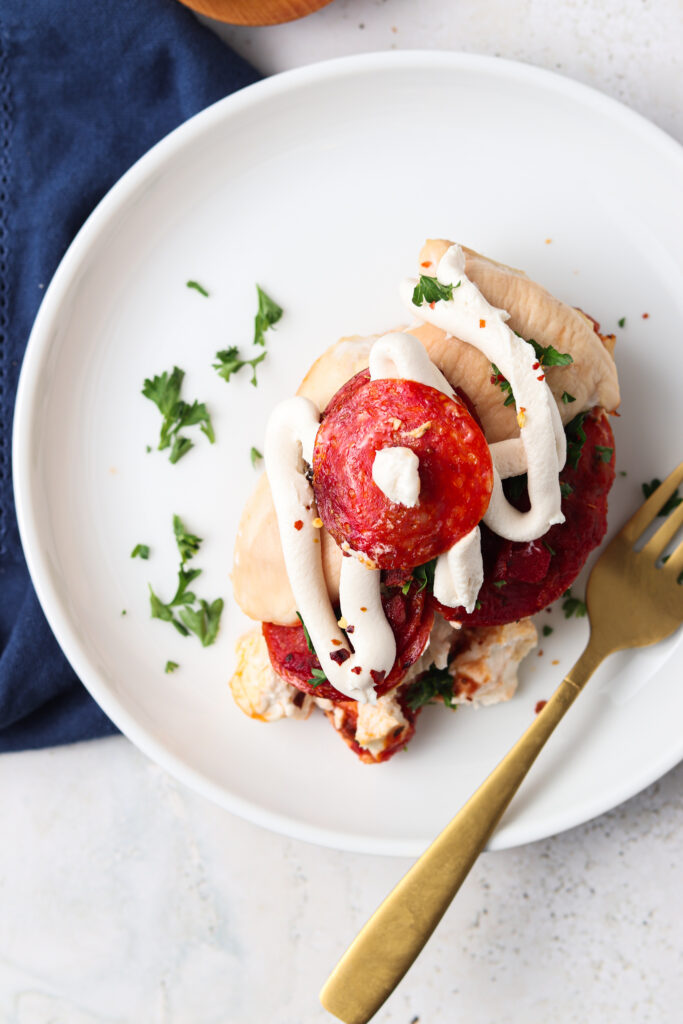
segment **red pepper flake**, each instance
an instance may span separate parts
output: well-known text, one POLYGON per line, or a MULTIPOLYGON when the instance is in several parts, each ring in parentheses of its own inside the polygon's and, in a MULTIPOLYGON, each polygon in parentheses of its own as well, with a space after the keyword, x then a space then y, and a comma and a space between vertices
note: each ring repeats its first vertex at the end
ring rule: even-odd
POLYGON ((339 640, 334 638, 330 640, 333 645, 338 647, 342 645, 342 642, 339 640))
POLYGON ((642 314, 642 318, 644 319, 648 319, 650 315, 648 312, 642 314))
POLYGON ((350 652, 345 649, 333 651, 329 654, 331 660, 340 665, 350 658, 350 652))
POLYGON ((351 669, 353 673, 358 675, 362 673, 362 669, 360 666, 356 666, 351 669))
POLYGON ((537 714, 541 712, 545 706, 546 706, 547 702, 546 700, 540 700, 536 703, 535 708, 535 713, 537 714))
POLYGON ((486 320, 484 319, 480 319, 479 322, 479 327, 481 328, 485 328, 486 326, 486 320))
POLYGON ((543 374, 539 376, 538 375, 537 380, 542 381, 545 379, 545 375, 543 374))
POLYGON ((433 301, 429 303, 429 307, 433 310, 435 307, 435 302, 433 301))
POLYGON ((355 626, 351 625, 348 625, 345 630, 347 634, 353 634, 355 630, 355 626))
POLYGON ((432 266, 432 261, 429 260, 421 262, 421 266, 424 268, 428 268, 428 267, 432 266))
POLYGON ((361 612, 367 612, 367 607, 363 606, 361 606, 360 609, 361 612))
POLYGON ((381 684, 385 677, 386 673, 384 670, 380 671, 370 670, 370 674, 372 678, 374 683, 377 685, 381 684))
POLYGON ((538 361, 533 364, 532 369, 535 370, 539 368, 541 364, 538 361))
POLYGON ((553 665, 559 665, 560 663, 559 659, 555 659, 550 663, 553 665))
POLYGON ((302 529, 304 524, 302 520, 298 520, 293 523, 294 527, 298 532, 302 529))
POLYGON ((538 654, 539 657, 543 656, 543 649, 539 649, 538 654))

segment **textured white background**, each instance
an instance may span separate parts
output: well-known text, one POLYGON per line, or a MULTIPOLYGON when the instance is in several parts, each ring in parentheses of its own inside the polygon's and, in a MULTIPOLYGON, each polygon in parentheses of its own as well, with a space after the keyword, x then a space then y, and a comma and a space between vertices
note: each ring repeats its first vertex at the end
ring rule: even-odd
MULTIPOLYGON (((407 861, 337 853, 272 835, 230 816, 177 784, 121 738, 68 748, 0 757, 0 1022, 12 1024, 319 1024, 332 1019, 317 1004, 317 991, 342 950, 408 865, 407 861)), ((418 963, 377 1017, 378 1024, 623 1024, 676 1024, 683 1019, 683 765, 648 790, 594 822, 526 848, 482 856, 418 963)), ((339 0, 302 22, 260 30, 215 26, 230 44, 267 74, 340 54, 395 48, 456 49, 523 60, 585 82, 638 110, 683 142, 683 17, 678 0, 562 0, 339 0)), ((448 779, 434 780, 448 800, 448 779)))

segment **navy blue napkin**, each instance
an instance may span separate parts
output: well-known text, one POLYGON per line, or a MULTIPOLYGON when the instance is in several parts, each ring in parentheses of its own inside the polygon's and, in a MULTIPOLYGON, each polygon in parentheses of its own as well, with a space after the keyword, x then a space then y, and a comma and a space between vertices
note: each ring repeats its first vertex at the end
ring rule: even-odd
POLYGON ((101 197, 131 164, 168 132, 207 105, 256 80, 259 75, 175 0, 5 0, 0 1, 0 751, 37 748, 107 735, 117 731, 85 690, 62 654, 43 615, 27 573, 17 529, 12 490, 10 435, 18 374, 29 333, 44 291, 71 239, 101 197))

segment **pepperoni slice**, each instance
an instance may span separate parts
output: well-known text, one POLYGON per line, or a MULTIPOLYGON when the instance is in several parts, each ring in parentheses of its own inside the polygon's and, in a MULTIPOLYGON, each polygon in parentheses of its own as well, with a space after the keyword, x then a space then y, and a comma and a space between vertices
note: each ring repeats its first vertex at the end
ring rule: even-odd
MULTIPOLYGON (((436 608, 448 619, 474 626, 497 625, 515 621, 540 611, 561 596, 577 577, 590 551, 598 545, 606 532, 607 496, 614 479, 614 439, 607 417, 597 408, 586 416, 582 426, 586 437, 576 468, 567 464, 559 476, 565 486, 562 501, 565 523, 552 526, 542 538, 528 543, 512 542, 499 537, 482 524, 482 552, 486 578, 478 596, 478 607, 468 615, 463 608, 450 609, 435 601, 436 608)), ((512 500, 521 510, 529 509, 528 494, 512 500)))
POLYGON ((390 736, 384 749, 376 755, 361 746, 356 742, 355 737, 358 717, 357 702, 346 699, 336 706, 343 709, 344 715, 337 717, 334 710, 325 711, 326 716, 351 750, 365 763, 381 763, 390 759, 395 753, 404 748, 415 733, 415 721, 421 709, 414 711, 410 709, 403 698, 399 695, 398 702, 408 725, 396 728, 394 735, 390 736))
POLYGON ((452 546, 479 523, 489 503, 492 486, 492 463, 485 437, 463 402, 451 399, 435 389, 415 381, 399 379, 371 380, 367 369, 349 380, 328 404, 317 436, 313 458, 313 484, 319 515, 327 529, 341 547, 345 544, 370 558, 376 566, 386 569, 412 567, 425 563, 452 546), (419 457, 420 492, 418 504, 410 508, 390 500, 373 480, 372 469, 376 453, 383 448, 407 447, 419 457))
MULTIPOLYGON (((375 679, 375 689, 379 697, 398 685, 408 669, 420 656, 426 646, 433 624, 434 612, 425 589, 420 590, 418 585, 413 584, 405 595, 400 588, 387 587, 382 599, 385 614, 393 630, 397 646, 396 660, 389 676, 375 679)), ((314 669, 320 670, 321 666, 317 656, 308 649, 305 633, 301 625, 287 627, 264 622, 262 629, 273 668, 285 680, 304 692, 337 702, 350 700, 327 681, 315 685, 314 669)), ((348 640, 353 641, 353 631, 348 640)))

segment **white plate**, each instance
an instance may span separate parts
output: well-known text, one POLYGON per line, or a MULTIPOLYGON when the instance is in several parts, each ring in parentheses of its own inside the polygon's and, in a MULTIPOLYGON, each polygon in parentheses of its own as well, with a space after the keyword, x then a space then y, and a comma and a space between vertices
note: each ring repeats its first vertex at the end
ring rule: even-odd
MULTIPOLYGON (((48 290, 31 337, 19 387, 14 448, 17 508, 30 569, 44 610, 68 658, 97 701, 130 739, 179 778, 237 814, 293 836, 349 850, 412 855, 421 852, 523 730, 588 638, 586 620, 565 622, 559 610, 539 616, 555 630, 525 662, 519 694, 509 704, 484 710, 427 708, 408 751, 380 768, 361 765, 322 718, 262 726, 236 710, 228 690, 234 643, 246 623, 232 601, 228 576, 238 516, 256 476, 248 456, 252 445, 262 449, 265 419, 276 400, 291 393, 315 356, 342 334, 378 332, 404 320, 397 283, 414 269, 416 253, 425 236, 452 237, 526 272, 618 333, 623 417, 615 422, 620 470, 611 501, 611 530, 640 502, 640 481, 664 475, 680 458, 681 423, 679 334, 683 313, 682 149, 655 127, 609 99, 555 75, 503 60, 444 53, 393 53, 349 58, 281 74, 228 98, 183 125, 144 157, 108 194, 74 241, 48 290), (209 650, 149 616, 147 582, 170 597, 177 561, 170 520, 175 512, 205 541, 196 563, 205 570, 196 588, 202 596, 227 598, 219 641, 209 650), (140 392, 143 379, 175 365, 187 370, 185 394, 209 404, 218 440, 213 447, 201 435, 194 450, 174 466, 153 445, 161 418, 140 392), (257 281, 286 309, 253 389, 245 371, 226 385, 210 367, 216 350, 251 339, 257 281), (138 541, 153 547, 149 562, 128 558, 138 541), (196 279, 212 293, 207 300, 185 285, 196 279), (174 675, 163 674, 168 658, 182 665, 174 675)), ((679 636, 654 649, 612 657, 552 739, 490 843, 492 848, 509 847, 553 834, 607 810, 660 776, 683 756, 683 690, 674 667, 679 636)))

